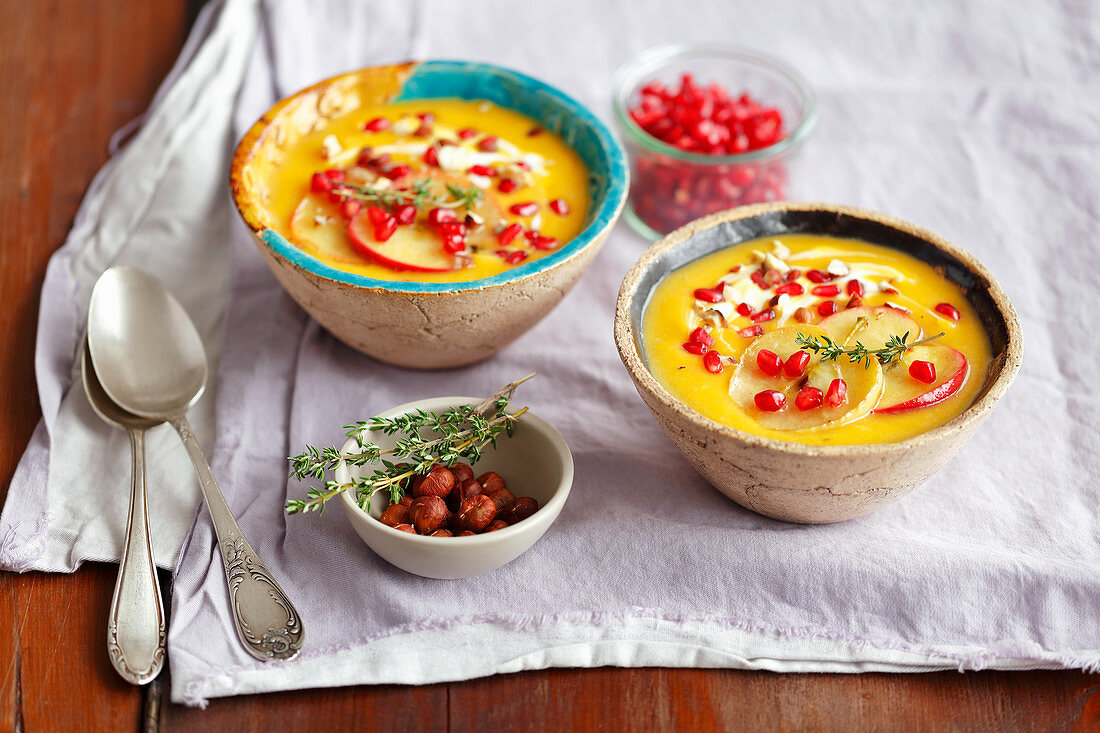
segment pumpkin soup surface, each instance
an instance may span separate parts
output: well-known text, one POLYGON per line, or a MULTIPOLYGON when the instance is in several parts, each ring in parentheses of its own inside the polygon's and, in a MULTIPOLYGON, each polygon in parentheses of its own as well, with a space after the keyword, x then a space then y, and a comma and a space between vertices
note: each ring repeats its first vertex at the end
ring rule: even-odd
POLYGON ((298 139, 274 174, 270 207, 282 233, 295 245, 334 268, 379 279, 438 282, 467 281, 492 276, 546 256, 564 246, 583 229, 590 205, 588 170, 579 156, 562 138, 521 113, 484 101, 431 99, 363 106, 298 139))
POLYGON ((740 243, 698 259, 670 273, 655 288, 642 317, 642 350, 653 375, 677 398, 706 417, 740 430, 781 440, 811 444, 859 444, 901 441, 950 421, 974 402, 990 368, 991 347, 978 317, 961 289, 927 264, 905 253, 859 240, 795 234, 740 243))

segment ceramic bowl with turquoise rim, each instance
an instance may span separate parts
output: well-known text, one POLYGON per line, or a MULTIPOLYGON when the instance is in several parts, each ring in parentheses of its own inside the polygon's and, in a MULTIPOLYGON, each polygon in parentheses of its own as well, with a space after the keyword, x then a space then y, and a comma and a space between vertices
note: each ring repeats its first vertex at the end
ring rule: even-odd
POLYGON ((427 369, 461 366, 487 358, 529 329, 562 299, 594 257, 622 210, 629 185, 625 154, 607 126, 582 105, 555 88, 526 75, 489 64, 454 61, 430 61, 363 69, 328 79, 276 103, 238 143, 230 173, 233 198, 260 251, 282 286, 312 317, 343 342, 379 360, 405 367, 427 369), (562 137, 578 153, 588 168, 591 203, 585 227, 575 238, 548 255, 485 279, 455 282, 422 282, 379 279, 336 269, 298 248, 283 235, 289 223, 278 221, 269 209, 271 173, 300 138, 323 128, 327 122, 366 106, 393 101, 440 98, 485 100, 521 112, 562 137))

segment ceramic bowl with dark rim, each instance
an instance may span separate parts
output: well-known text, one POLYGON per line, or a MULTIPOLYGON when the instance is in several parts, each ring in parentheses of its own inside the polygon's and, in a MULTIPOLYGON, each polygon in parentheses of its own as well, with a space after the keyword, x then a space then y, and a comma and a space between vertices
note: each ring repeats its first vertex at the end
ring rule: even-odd
POLYGON ((251 128, 236 148, 231 171, 233 198, 264 259, 287 292, 320 324, 346 344, 379 360, 404 367, 427 369, 462 366, 488 358, 530 328, 560 301, 591 262, 623 209, 629 183, 624 152, 607 127, 582 105, 551 86, 518 72, 487 64, 452 61, 426 61, 391 67, 373 67, 330 78, 277 103, 251 128), (561 136, 580 156, 589 170, 590 213, 581 233, 552 254, 491 277, 463 282, 419 282, 378 279, 335 269, 290 243, 265 205, 270 192, 265 183, 265 169, 278 164, 282 152, 330 119, 348 114, 368 103, 442 98, 482 99, 525 114, 561 136))
POLYGON ((1017 374, 1022 358, 1022 334, 1011 302, 986 268, 968 253, 937 234, 888 215, 845 206, 783 202, 742 207, 705 217, 678 229, 650 247, 628 273, 619 292, 614 331, 619 354, 638 391, 663 430, 700 474, 721 492, 748 509, 776 519, 802 523, 829 523, 860 517, 894 501, 928 479, 965 444, 991 412, 1017 374), (793 233, 806 233, 859 239, 899 250, 931 264, 962 289, 982 320, 995 356, 973 405, 949 422, 908 439, 892 443, 818 446, 783 441, 747 433, 711 420, 674 397, 649 371, 640 340, 642 314, 653 289, 665 275, 700 257, 750 239, 793 233))

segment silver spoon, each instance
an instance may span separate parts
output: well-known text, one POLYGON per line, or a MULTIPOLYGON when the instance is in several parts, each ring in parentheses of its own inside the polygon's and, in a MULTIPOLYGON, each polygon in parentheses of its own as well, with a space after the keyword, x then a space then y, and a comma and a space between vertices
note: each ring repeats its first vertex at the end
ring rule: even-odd
POLYGON ((204 499, 212 520, 226 574, 231 609, 239 637, 248 652, 260 660, 293 658, 301 648, 304 632, 297 611, 246 540, 225 501, 185 415, 206 388, 207 364, 202 342, 185 310, 156 278, 134 267, 118 266, 104 272, 93 289, 88 319, 88 341, 92 360, 105 391, 119 406, 138 415, 166 420, 176 429, 198 473, 204 499))
POLYGON ((136 685, 143 685, 155 678, 164 664, 166 649, 166 625, 148 528, 144 463, 144 435, 146 430, 162 424, 162 420, 137 416, 119 407, 104 391, 97 377, 85 339, 81 357, 81 373, 84 390, 93 409, 105 422, 128 431, 132 450, 132 476, 126 538, 108 619, 108 651, 112 665, 125 680, 136 685))

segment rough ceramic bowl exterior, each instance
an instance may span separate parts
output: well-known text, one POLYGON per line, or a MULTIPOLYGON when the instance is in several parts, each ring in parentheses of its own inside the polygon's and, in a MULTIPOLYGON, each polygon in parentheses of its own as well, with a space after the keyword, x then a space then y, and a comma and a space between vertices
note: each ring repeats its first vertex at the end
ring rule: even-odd
POLYGON ((237 147, 231 171, 232 195, 264 258, 283 287, 318 322, 344 343, 376 359, 404 367, 425 369, 455 367, 483 360, 514 340, 547 314, 566 294, 593 259, 623 208, 629 183, 624 153, 606 126, 581 105, 555 89, 522 74, 491 65, 448 61, 432 61, 365 69, 329 79, 279 102, 255 124, 237 147), (524 113, 560 135, 579 153, 590 171, 591 212, 583 232, 560 249, 547 256, 490 278, 456 283, 428 283, 375 279, 334 269, 302 251, 285 238, 265 205, 270 194, 267 172, 280 164, 287 150, 302 136, 324 127, 327 121, 369 104, 444 97, 487 100, 524 113))
POLYGON ((861 516, 894 501, 930 477, 968 441, 1013 381, 1021 363, 1022 341, 1017 317, 1007 297, 987 270, 969 254, 934 233, 887 215, 849 207, 785 202, 742 207, 700 219, 676 231, 650 247, 625 278, 618 297, 614 334, 622 361, 659 425, 692 465, 722 493, 748 509, 776 519, 804 523, 831 523, 861 516), (973 405, 946 424, 901 442, 866 445, 814 446, 776 440, 740 431, 706 418, 670 394, 648 370, 639 342, 641 315, 654 286, 667 273, 706 254, 749 239, 788 233, 812 233, 857 238, 901 250, 933 264, 948 278, 962 287, 980 316, 991 341, 994 358, 983 387, 973 405))
MULTIPOLYGON (((497 450, 487 450, 474 468, 476 476, 491 470, 499 473, 515 496, 529 496, 539 500, 540 509, 530 517, 512 526, 491 533, 465 537, 426 537, 396 530, 377 521, 387 502, 383 500, 372 503, 370 515, 363 511, 346 491, 340 495, 346 515, 357 533, 376 554, 405 571, 429 578, 448 579, 471 577, 491 571, 512 561, 535 543, 557 518, 570 492, 574 471, 572 456, 562 436, 544 421, 527 411, 511 437, 500 439, 497 450)), ((387 418, 415 410, 444 411, 453 406, 475 404, 481 399, 466 397, 441 397, 416 401, 393 408, 380 415, 387 418)), ((346 482, 370 471, 369 467, 350 467, 342 463, 335 472, 336 481, 346 482)), ((372 432, 372 440, 384 449, 394 447, 395 437, 372 432)), ((349 439, 341 450, 346 453, 356 448, 354 439, 349 439)))

